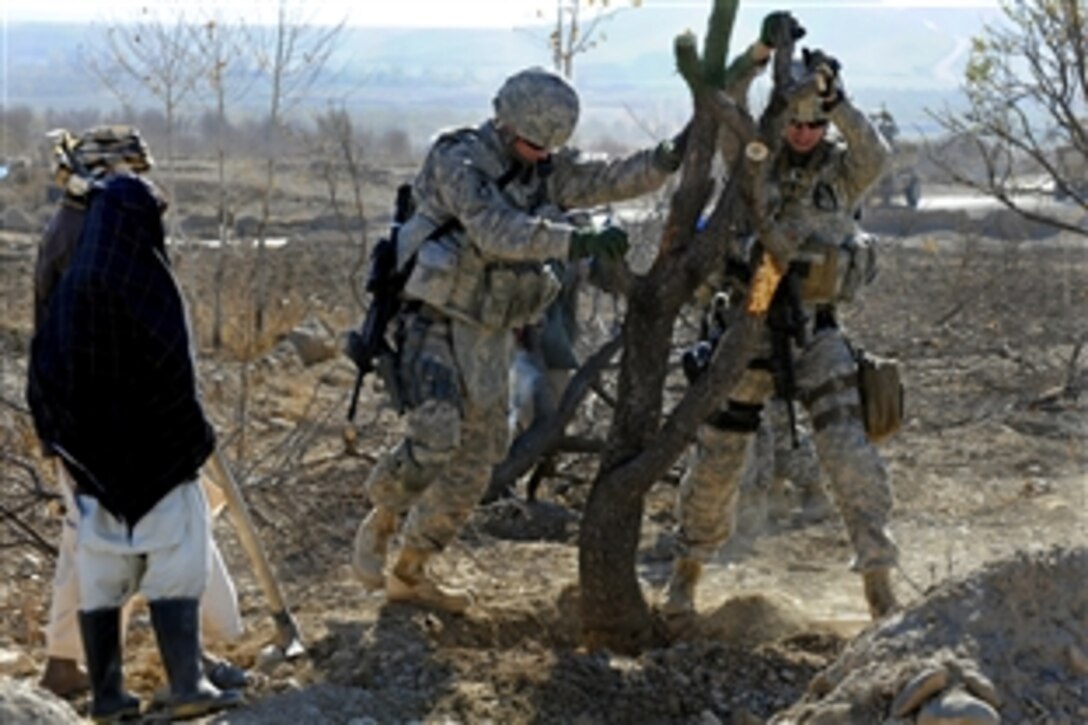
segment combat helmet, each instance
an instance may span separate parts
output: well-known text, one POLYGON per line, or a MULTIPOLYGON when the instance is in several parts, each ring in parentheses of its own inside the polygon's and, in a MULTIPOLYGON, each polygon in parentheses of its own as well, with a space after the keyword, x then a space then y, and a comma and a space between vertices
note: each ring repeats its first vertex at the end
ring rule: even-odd
POLYGON ((493 99, 495 117, 499 124, 515 133, 520 137, 541 148, 554 149, 562 146, 571 136, 577 123, 579 112, 579 99, 573 88, 561 77, 540 67, 533 67, 514 74, 506 80, 493 99))
MULTIPOLYGON (((829 115, 823 106, 824 99, 814 93, 806 94, 792 102, 789 111, 788 120, 803 123, 810 123, 825 122, 829 120, 829 115)), ((791 64, 791 76, 794 82, 798 84, 807 83, 812 74, 801 60, 794 60, 791 64)))

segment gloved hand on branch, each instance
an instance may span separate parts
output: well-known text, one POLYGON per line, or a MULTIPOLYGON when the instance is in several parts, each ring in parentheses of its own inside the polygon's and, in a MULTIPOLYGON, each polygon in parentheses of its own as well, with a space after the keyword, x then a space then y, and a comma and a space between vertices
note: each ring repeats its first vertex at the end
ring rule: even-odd
POLYGON ((762 22, 760 33, 759 42, 771 49, 776 46, 776 39, 786 32, 791 39, 795 41, 805 36, 806 31, 789 11, 775 11, 766 15, 762 22))
POLYGON ((840 74, 842 66, 838 60, 819 49, 811 50, 805 47, 802 51, 802 61, 807 71, 817 76, 818 91, 824 111, 829 111, 842 101, 845 96, 840 74))

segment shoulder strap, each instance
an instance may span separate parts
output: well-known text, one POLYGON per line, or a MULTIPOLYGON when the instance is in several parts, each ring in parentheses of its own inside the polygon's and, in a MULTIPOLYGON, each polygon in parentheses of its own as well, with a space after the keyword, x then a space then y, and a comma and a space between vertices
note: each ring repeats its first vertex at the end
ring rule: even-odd
MULTIPOLYGON (((427 236, 431 239, 436 239, 445 235, 451 232, 463 229, 461 222, 456 217, 452 217, 445 222, 427 236)), ((497 179, 496 184, 500 191, 504 188, 521 172, 521 165, 515 162, 497 179)))

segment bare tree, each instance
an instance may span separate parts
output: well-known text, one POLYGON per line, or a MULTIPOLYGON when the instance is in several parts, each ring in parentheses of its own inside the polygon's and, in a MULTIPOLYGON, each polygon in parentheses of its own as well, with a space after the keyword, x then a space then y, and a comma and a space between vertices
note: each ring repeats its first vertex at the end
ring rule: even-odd
POLYGON ((115 22, 106 28, 100 45, 89 60, 88 68, 127 108, 132 106, 134 89, 150 94, 161 104, 165 127, 165 147, 166 187, 172 202, 168 210, 168 225, 173 236, 177 234, 177 204, 175 166, 175 136, 179 121, 179 111, 204 71, 203 60, 190 52, 191 32, 184 9, 179 3, 142 6, 135 22, 115 22))
POLYGON ((214 100, 214 134, 216 150, 218 239, 220 244, 215 271, 212 332, 212 346, 217 350, 221 347, 223 330, 223 303, 222 298, 228 252, 232 242, 233 212, 226 170, 228 151, 227 135, 230 127, 227 113, 228 105, 239 101, 252 86, 252 77, 246 73, 243 62, 246 32, 243 22, 225 23, 220 10, 214 9, 198 24, 191 26, 193 46, 204 62, 202 79, 212 93, 214 100))
POLYGON ((940 154, 932 154, 941 168, 955 180, 988 195, 1025 218, 1088 237, 1088 228, 1060 214, 1060 209, 1037 204, 1039 195, 1053 193, 1088 212, 1088 33, 1085 0, 1004 0, 1001 6, 1005 17, 1001 25, 988 25, 982 35, 974 39, 962 86, 968 106, 962 113, 947 109, 930 114, 946 131, 971 140, 975 158, 981 162, 982 174, 967 173, 959 160, 943 159, 940 154), (1054 192, 1025 182, 1020 170, 1025 161, 1043 172, 1054 192))
POLYGON ((631 275, 627 292, 628 308, 621 335, 623 348, 615 410, 604 453, 586 505, 579 540, 580 605, 584 640, 591 647, 634 653, 666 637, 643 598, 634 569, 645 494, 664 475, 693 438, 697 426, 727 397, 746 367, 771 298, 793 249, 765 220, 762 192, 766 161, 772 157, 780 141, 782 117, 792 94, 813 92, 812 79, 794 82, 788 70, 794 42, 789 37, 776 38, 773 97, 757 124, 744 105, 724 92, 734 79, 724 65, 739 0, 715 0, 701 59, 691 33, 678 37, 675 49, 678 66, 693 95, 694 113, 682 176, 670 205, 656 260, 645 274, 631 275), (681 310, 710 270, 721 267, 727 239, 733 239, 738 228, 752 229, 767 252, 756 268, 747 301, 734 311, 734 318, 712 357, 706 374, 690 387, 674 409, 662 414, 673 326, 681 310), (711 167, 721 131, 730 175, 715 201, 711 167), (696 222, 713 200, 705 225, 696 222))
MULTIPOLYGON (((600 27, 602 22, 609 19, 623 8, 610 5, 610 0, 555 0, 555 23, 547 39, 548 46, 551 51, 554 69, 568 79, 572 79, 574 59, 577 55, 587 52, 606 40, 606 35, 600 27)), ((628 0, 631 7, 640 7, 643 0, 628 0)), ((544 9, 537 10, 538 17, 544 17, 544 9)))
POLYGON ((265 182, 262 190, 260 218, 258 227, 256 268, 254 272, 256 287, 255 329, 258 335, 263 331, 268 294, 268 283, 265 259, 267 229, 271 214, 271 198, 276 187, 277 164, 282 148, 282 137, 289 115, 326 70, 330 57, 337 47, 345 21, 329 26, 316 25, 311 19, 312 8, 299 0, 279 0, 276 7, 276 22, 265 32, 255 32, 253 47, 260 69, 267 76, 269 105, 266 123, 265 154, 265 182))
POLYGON ((356 302, 362 307, 361 288, 356 282, 368 256, 366 207, 363 198, 365 148, 356 131, 350 115, 342 105, 331 105, 326 112, 315 117, 316 130, 311 145, 317 159, 318 171, 325 183, 329 201, 341 232, 349 243, 359 245, 360 254, 356 263, 349 272, 347 280, 355 295, 356 302))

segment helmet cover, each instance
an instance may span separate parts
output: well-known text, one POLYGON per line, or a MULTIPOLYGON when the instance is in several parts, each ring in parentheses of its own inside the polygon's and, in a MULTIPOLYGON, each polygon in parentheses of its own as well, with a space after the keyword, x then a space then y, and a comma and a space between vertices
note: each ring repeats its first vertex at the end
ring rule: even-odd
POLYGON ((579 101, 576 93, 569 83, 559 76, 542 68, 534 67, 519 72, 508 78, 499 90, 493 100, 496 120, 503 126, 534 145, 549 150, 561 147, 572 135, 579 116, 579 101))

